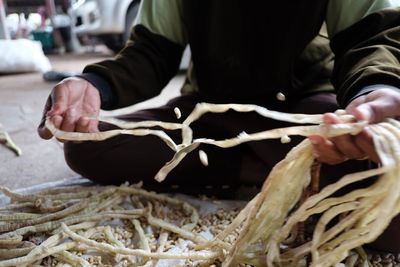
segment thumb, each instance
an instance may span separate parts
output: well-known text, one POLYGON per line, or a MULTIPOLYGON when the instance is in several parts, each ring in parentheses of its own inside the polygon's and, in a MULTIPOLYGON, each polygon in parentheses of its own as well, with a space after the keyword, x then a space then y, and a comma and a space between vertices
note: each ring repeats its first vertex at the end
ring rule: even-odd
POLYGON ((46 129, 45 124, 46 118, 47 120, 47 115, 52 106, 52 99, 50 95, 47 100, 45 105, 40 123, 37 129, 38 133, 40 137, 47 140, 52 138, 52 135, 48 129, 46 129))
POLYGON ((363 95, 355 99, 350 103, 349 104, 346 109, 347 113, 353 115, 357 120, 371 122, 373 114, 373 112, 369 104, 369 102, 366 95, 363 95))
MULTIPOLYGON (((38 133, 41 138, 47 140, 52 138, 53 136, 51 132, 45 126, 45 120, 48 118, 43 118, 41 123, 38 128, 38 133)), ((51 118, 51 119, 53 123, 56 128, 60 128, 63 118, 60 116, 55 116, 51 118)))
POLYGON ((37 131, 38 131, 39 136, 43 139, 48 140, 52 138, 53 136, 49 130, 43 125, 43 127, 41 123, 41 126, 39 126, 37 131))
POLYGON ((360 121, 366 121, 369 123, 373 122, 375 119, 374 113, 372 108, 370 104, 368 103, 364 103, 349 110, 350 113, 355 116, 356 119, 360 121))

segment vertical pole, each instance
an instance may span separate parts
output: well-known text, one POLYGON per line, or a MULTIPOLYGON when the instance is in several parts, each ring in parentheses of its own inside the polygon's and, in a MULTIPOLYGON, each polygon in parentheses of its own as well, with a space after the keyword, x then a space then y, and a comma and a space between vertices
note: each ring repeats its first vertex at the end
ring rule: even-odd
POLYGON ((76 18, 75 15, 72 10, 72 6, 71 1, 64 0, 68 3, 65 3, 65 4, 67 8, 67 13, 70 19, 70 31, 71 35, 70 39, 66 45, 67 47, 67 51, 70 52, 77 53, 80 51, 81 47, 80 43, 76 34, 75 29, 76 18))
POLYGON ((6 17, 5 8, 3 0, 0 0, 0 39, 10 39, 10 35, 6 26, 6 17))
POLYGON ((59 48, 64 46, 63 41, 60 33, 58 29, 56 28, 55 17, 57 14, 55 2, 54 0, 46 0, 46 10, 51 22, 53 29, 53 34, 56 45, 59 48))
POLYGON ((46 0, 45 3, 46 1, 46 6, 48 14, 51 20, 52 19, 53 19, 56 14, 56 10, 55 1, 53 0, 46 0))

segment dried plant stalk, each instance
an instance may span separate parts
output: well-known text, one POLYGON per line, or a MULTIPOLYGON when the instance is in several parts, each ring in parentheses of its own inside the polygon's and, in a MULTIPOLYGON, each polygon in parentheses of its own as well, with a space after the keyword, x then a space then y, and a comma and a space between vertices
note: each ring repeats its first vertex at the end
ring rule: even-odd
MULTIPOLYGON (((12 151, 18 156, 21 156, 22 154, 22 150, 16 145, 7 132, 3 131, 2 132, 0 128, 0 142, 2 143, 12 151)), ((0 123, 0 127, 1 129, 1 125, 0 123)))
POLYGON ((64 243, 60 245, 49 248, 46 248, 46 249, 35 254, 28 254, 28 256, 25 256, 8 260, 2 261, 0 261, 0 267, 17 266, 23 266, 21 265, 32 263, 49 255, 55 254, 73 248, 76 244, 73 242, 67 242, 69 243, 64 243))
POLYGON ((160 228, 179 235, 180 236, 188 240, 190 240, 200 244, 205 243, 206 241, 203 237, 199 235, 184 229, 184 228, 177 227, 176 225, 169 223, 161 219, 155 218, 148 211, 147 218, 149 224, 160 228))
POLYGON ((182 259, 203 260, 213 258, 215 258, 219 256, 218 252, 204 251, 183 253, 179 254, 167 253, 166 252, 162 253, 158 253, 148 252, 144 250, 140 249, 135 249, 135 250, 124 248, 115 247, 108 244, 101 243, 88 239, 73 232, 64 224, 62 224, 63 231, 71 238, 76 241, 87 245, 90 247, 98 248, 103 251, 107 251, 113 253, 135 256, 146 257, 157 259, 182 259))
POLYGON ((73 254, 67 251, 61 251, 61 252, 54 254, 55 258, 61 259, 64 262, 66 262, 72 266, 78 266, 87 267, 91 267, 92 265, 84 259, 73 254))
MULTIPOLYGON (((150 242, 139 223, 138 218, 145 219, 147 228, 151 225, 161 231, 165 228, 173 230, 178 233, 187 234, 194 236, 191 230, 198 223, 199 215, 194 207, 183 201, 130 186, 124 185, 120 187, 111 186, 107 187, 81 187, 47 190, 29 195, 16 194, 8 189, 2 190, 15 202, 21 201, 23 203, 52 200, 57 193, 62 195, 69 194, 75 197, 81 197, 74 207, 80 207, 72 209, 66 206, 61 212, 56 212, 45 215, 19 213, 3 215, 6 220, 2 226, 6 229, 13 229, 19 224, 26 224, 25 218, 35 217, 30 221, 31 226, 24 226, 0 235, 1 246, 7 247, 8 255, 11 259, 2 261, 0 266, 23 265, 28 265, 49 256, 62 263, 74 266, 92 266, 83 259, 70 253, 70 251, 96 251, 101 254, 119 253, 105 249, 101 246, 93 247, 80 243, 68 242, 61 227, 62 222, 68 224, 71 231, 81 232, 81 237, 85 239, 98 238, 99 234, 104 236, 105 240, 109 245, 116 246, 126 252, 139 251, 138 255, 134 253, 135 257, 125 253, 125 257, 114 257, 120 261, 125 258, 136 263, 141 262, 149 266, 157 260, 152 256, 161 254, 160 259, 164 254, 167 258, 192 259, 215 258, 215 254, 208 251, 193 251, 177 256, 173 253, 165 253, 163 249, 170 235, 166 233, 160 235, 160 245, 158 251, 151 251, 150 242), (158 207, 162 203, 171 207, 175 207, 183 212, 188 218, 188 223, 179 227, 152 216, 139 200, 141 198, 145 201, 158 201, 158 207), (127 248, 121 240, 121 233, 114 232, 109 225, 101 226, 107 219, 127 221, 133 221, 139 235, 144 248, 139 250, 127 248), (22 244, 22 240, 34 234, 44 233, 48 238, 38 246, 21 249, 13 249, 22 244), (131 199, 135 196, 140 203, 141 209, 124 209, 120 205, 124 198, 131 199), (74 193, 84 191, 88 189, 94 193, 90 195, 74 193), (71 243, 65 250, 60 251, 64 242, 71 243), (42 223, 43 219, 39 220, 36 218, 47 218, 47 222, 42 223), (147 221, 151 215, 152 225, 147 221), (143 250, 146 254, 142 254, 143 250)), ((17 204, 11 204, 11 208, 15 208, 17 204)), ((61 203, 69 200, 62 198, 61 203)), ((3 210, 8 210, 6 206, 3 210)), ((196 243, 198 239, 194 238, 196 243)))
POLYGON ((21 248, 7 249, 0 249, 0 259, 6 259, 19 257, 28 254, 34 247, 32 246, 30 247, 21 248))

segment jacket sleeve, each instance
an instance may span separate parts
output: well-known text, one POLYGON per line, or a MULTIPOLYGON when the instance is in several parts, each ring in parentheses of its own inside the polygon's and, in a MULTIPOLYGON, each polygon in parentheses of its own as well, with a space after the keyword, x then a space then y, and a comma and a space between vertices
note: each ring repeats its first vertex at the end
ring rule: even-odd
POLYGON ((328 7, 328 11, 327 22, 329 34, 331 38, 331 48, 335 55, 335 65, 332 77, 332 82, 337 91, 339 104, 344 107, 357 96, 379 88, 376 84, 386 85, 391 88, 400 88, 400 14, 399 1, 395 0, 330 0, 328 7))
POLYGON ((119 108, 137 103, 158 95, 165 86, 177 72, 183 51, 186 44, 184 28, 181 22, 181 17, 180 0, 169 1, 169 5, 164 4, 168 1, 150 0, 143 0, 140 7, 138 17, 132 31, 130 39, 124 49, 113 59, 86 66, 81 77, 91 82, 99 89, 102 100, 102 109, 112 109, 119 108))

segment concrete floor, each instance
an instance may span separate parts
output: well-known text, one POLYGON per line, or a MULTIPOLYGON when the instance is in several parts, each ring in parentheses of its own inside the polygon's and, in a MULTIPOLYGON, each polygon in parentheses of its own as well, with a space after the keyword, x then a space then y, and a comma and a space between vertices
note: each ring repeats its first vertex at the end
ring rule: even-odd
MULTIPOLYGON (((40 139, 36 133, 36 129, 41 117, 43 106, 51 90, 55 83, 50 83, 43 81, 41 73, 31 73, 29 74, 23 74, 0 76, 0 123, 6 131, 10 134, 12 138, 23 151, 23 155, 19 157, 0 144, 0 186, 6 186, 12 189, 22 188, 46 182, 52 182, 77 176, 77 174, 71 171, 65 163, 63 158, 62 145, 54 139, 47 141, 40 139)), ((54 70, 63 71, 80 72, 85 65, 110 57, 108 53, 89 53, 91 54, 75 55, 49 56, 54 70)), ((178 94, 180 86, 183 81, 183 77, 178 75, 167 87, 160 96, 149 102, 140 105, 136 108, 142 108, 161 104, 169 99, 169 98, 178 94)))

